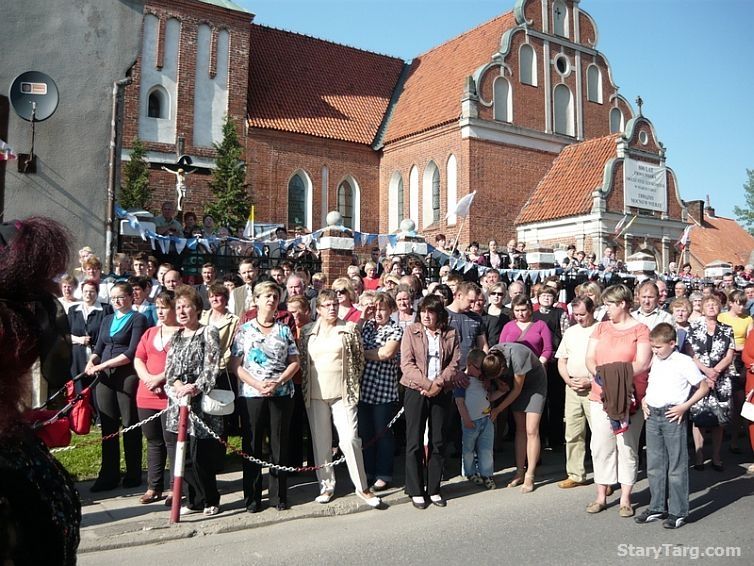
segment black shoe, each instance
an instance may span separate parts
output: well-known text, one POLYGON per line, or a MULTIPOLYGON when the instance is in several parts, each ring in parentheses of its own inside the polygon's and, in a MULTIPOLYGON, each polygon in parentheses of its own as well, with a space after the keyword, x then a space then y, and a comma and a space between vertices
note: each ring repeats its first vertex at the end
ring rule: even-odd
POLYGON ((257 501, 254 501, 246 507, 247 512, 252 513, 257 513, 261 511, 262 511, 262 503, 257 501))
POLYGON ((712 469, 719 472, 723 472, 724 470, 724 465, 721 461, 719 464, 715 464, 713 461, 711 464, 712 469))
POLYGON ((138 478, 131 478, 125 477, 122 482, 122 486, 125 488, 133 488, 141 486, 142 482, 140 477, 138 478))
POLYGON ((412 505, 417 509, 423 510, 427 508, 429 504, 428 503, 425 498, 420 502, 415 501, 412 497, 411 499, 412 505))
POLYGON ((430 501, 432 505, 440 507, 445 507, 447 506, 447 502, 444 498, 436 499, 431 499, 430 497, 430 501))
POLYGON ((113 481, 103 480, 102 478, 98 478, 90 488, 90 492, 94 493, 99 492, 110 491, 118 488, 118 480, 113 481))
POLYGON ((703 463, 701 464, 695 464, 693 465, 693 469, 696 471, 704 471, 705 467, 705 464, 703 463))
POLYGON ((284 511, 289 509, 289 507, 287 503, 283 502, 279 502, 275 507, 277 511, 284 511))
POLYGON ((663 521, 662 526, 667 529, 675 529, 679 528, 684 525, 686 521, 684 517, 679 517, 672 515, 670 515, 663 521))
POLYGON ((667 513, 663 512, 653 511, 649 509, 645 509, 642 513, 634 518, 635 522, 639 524, 643 524, 667 518, 667 513))

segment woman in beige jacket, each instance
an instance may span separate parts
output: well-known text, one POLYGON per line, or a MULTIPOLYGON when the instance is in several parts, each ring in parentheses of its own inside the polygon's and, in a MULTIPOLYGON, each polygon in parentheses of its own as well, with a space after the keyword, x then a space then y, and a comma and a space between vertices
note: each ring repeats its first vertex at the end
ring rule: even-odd
POLYGON ((355 324, 338 319, 338 296, 333 290, 322 290, 317 297, 318 320, 305 326, 301 334, 302 389, 311 431, 320 492, 315 501, 324 504, 329 503, 334 495, 335 479, 333 468, 329 465, 332 458, 332 424, 337 429, 340 448, 344 455, 356 495, 372 507, 381 506, 381 500, 369 491, 364 468, 362 452, 362 443, 357 431, 357 408, 359 397, 359 386, 364 366, 364 352, 360 335, 355 324))

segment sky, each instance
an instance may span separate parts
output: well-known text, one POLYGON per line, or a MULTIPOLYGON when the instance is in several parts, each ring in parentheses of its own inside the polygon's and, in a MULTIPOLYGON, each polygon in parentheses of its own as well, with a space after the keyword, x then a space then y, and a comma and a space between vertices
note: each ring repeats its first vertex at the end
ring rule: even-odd
MULTIPOLYGON (((734 217, 733 207, 745 205, 746 169, 754 169, 754 103, 754 32, 754 0, 582 0, 579 8, 592 16, 599 31, 597 49, 606 56, 620 93, 636 107, 634 100, 640 95, 644 102, 643 114, 653 122, 659 139, 667 148, 667 165, 675 171, 682 200, 705 199, 708 194, 718 216, 734 217)), ((405 59, 407 61, 476 26, 512 9, 516 0, 234 0, 255 14, 255 22, 405 59)))

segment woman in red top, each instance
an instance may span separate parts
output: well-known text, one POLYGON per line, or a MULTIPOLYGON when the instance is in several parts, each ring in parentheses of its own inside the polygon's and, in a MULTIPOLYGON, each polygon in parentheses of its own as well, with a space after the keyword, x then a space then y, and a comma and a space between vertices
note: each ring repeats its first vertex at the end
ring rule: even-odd
POLYGON ((338 312, 338 318, 344 321, 349 322, 358 323, 361 318, 361 313, 354 305, 358 300, 351 281, 348 277, 340 277, 335 280, 332 285, 332 289, 337 295, 339 307, 338 312))
MULTIPOLYGON (((180 328, 177 323, 172 292, 162 292, 156 297, 155 302, 158 324, 145 332, 137 347, 134 364, 139 380, 136 398, 139 420, 144 420, 161 411, 167 407, 167 397, 164 390, 165 379, 164 372, 167 353, 172 336, 180 328)), ((164 489, 164 479, 167 449, 163 436, 163 422, 157 418, 141 426, 147 441, 148 490, 139 498, 142 505, 161 500, 164 489)))

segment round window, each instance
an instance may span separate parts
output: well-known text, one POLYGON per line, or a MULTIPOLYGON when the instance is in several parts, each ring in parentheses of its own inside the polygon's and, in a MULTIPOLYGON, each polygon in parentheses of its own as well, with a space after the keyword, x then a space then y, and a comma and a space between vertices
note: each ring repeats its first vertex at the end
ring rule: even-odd
POLYGON ((556 70, 562 75, 567 75, 570 70, 570 64, 569 60, 567 56, 563 54, 556 55, 555 62, 556 70))
POLYGON ((647 132, 642 130, 639 134, 639 140, 642 145, 647 145, 649 140, 649 136, 648 136, 647 132))

